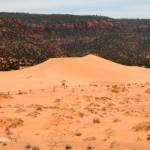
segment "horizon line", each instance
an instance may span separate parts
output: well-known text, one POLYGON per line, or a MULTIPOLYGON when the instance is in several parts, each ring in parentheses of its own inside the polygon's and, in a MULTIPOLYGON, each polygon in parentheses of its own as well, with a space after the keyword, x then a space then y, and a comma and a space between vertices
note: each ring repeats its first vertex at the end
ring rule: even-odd
POLYGON ((139 17, 128 18, 130 17, 118 17, 114 18, 116 17, 111 17, 98 14, 81 14, 67 13, 40 13, 34 12, 36 13, 30 12, 15 12, 9 11, 11 12, 7 11, 9 12, 2 11, 4 12, 0 12, 1 13, 13 13, 16 14, 14 13, 18 14, 16 13, 21 14, 38 15, 65 15, 80 16, 91 16, 104 17, 112 19, 133 19, 134 21, 134 19, 149 20, 150 18, 145 18, 141 17, 137 18, 139 17))

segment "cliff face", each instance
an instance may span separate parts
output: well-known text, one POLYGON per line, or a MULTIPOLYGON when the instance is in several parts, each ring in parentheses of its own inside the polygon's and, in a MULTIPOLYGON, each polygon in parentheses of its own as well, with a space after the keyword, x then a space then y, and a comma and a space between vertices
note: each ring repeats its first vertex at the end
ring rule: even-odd
POLYGON ((125 24, 118 22, 113 23, 108 21, 86 21, 82 22, 81 20, 81 22, 77 21, 76 23, 58 24, 48 26, 38 25, 30 25, 33 30, 35 31, 39 31, 44 32, 42 31, 57 30, 91 30, 91 29, 95 30, 104 29, 102 30, 113 29, 119 29, 123 30, 126 29, 127 26, 125 24))
POLYGON ((150 32, 150 27, 145 25, 141 26, 139 26, 132 29, 136 32, 150 32))
POLYGON ((128 65, 136 65, 150 67, 150 59, 149 61, 150 53, 150 20, 127 20, 123 19, 117 20, 111 18, 94 16, 82 16, 60 15, 50 15, 44 16, 40 15, 18 14, 7 14, 0 13, 0 57, 4 60, 8 59, 15 60, 21 65, 31 65, 39 63, 47 59, 52 57, 69 56, 82 56, 87 54, 92 53, 116 62, 128 65))
POLYGON ((107 21, 98 21, 94 20, 92 21, 78 21, 74 23, 68 23, 56 24, 47 26, 41 25, 37 25, 33 24, 29 25, 34 31, 41 31, 45 32, 43 31, 56 30, 89 30, 94 29, 92 30, 97 30, 104 29, 102 30, 113 29, 124 30, 128 29, 136 32, 144 32, 148 31, 149 33, 150 29, 150 26, 144 25, 136 26, 136 25, 132 27, 128 26, 126 23, 118 22, 120 21, 115 22, 107 21))

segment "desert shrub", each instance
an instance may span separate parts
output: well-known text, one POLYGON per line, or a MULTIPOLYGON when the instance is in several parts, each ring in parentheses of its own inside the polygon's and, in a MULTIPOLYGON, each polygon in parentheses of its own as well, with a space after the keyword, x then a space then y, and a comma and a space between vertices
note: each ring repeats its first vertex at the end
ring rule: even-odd
POLYGON ((98 118, 94 118, 93 121, 93 123, 100 123, 100 119, 98 118))
POLYGON ((33 148, 32 146, 32 150, 40 150, 39 147, 34 146, 33 148))
POLYGON ((71 149, 72 149, 72 145, 68 144, 65 146, 65 148, 66 150, 71 149))
POLYGON ((78 131, 76 131, 75 134, 77 136, 81 136, 82 134, 78 131))
POLYGON ((44 109, 40 106, 37 106, 36 110, 38 111, 42 111, 44 109))
POLYGON ((150 94, 150 88, 146 90, 145 93, 150 94))
POLYGON ((147 140, 150 140, 150 134, 147 135, 147 140))
POLYGON ((93 149, 92 146, 88 145, 87 150, 92 150, 93 149))
POLYGON ((132 128, 134 131, 149 131, 150 129, 150 122, 144 122, 140 123, 136 125, 132 128))
POLYGON ((30 143, 29 145, 28 143, 25 147, 25 149, 30 149, 31 147, 30 143))

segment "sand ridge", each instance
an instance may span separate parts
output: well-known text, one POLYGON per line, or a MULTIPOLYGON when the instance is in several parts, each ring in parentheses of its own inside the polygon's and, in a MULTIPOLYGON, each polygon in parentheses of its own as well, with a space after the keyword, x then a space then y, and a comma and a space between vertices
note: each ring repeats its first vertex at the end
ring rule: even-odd
POLYGON ((56 58, 50 59, 47 61, 41 64, 31 67, 17 71, 4 72, 0 72, 0 80, 1 86, 2 88, 0 90, 5 92, 12 89, 17 90, 24 90, 31 89, 44 88, 55 85, 56 84, 58 85, 62 80, 66 80, 70 85, 87 84, 94 81, 99 81, 104 82, 102 81, 113 82, 149 82, 150 80, 150 69, 148 69, 140 67, 133 67, 121 65, 104 59, 93 55, 88 55, 84 57, 66 58, 56 58))
POLYGON ((47 150, 66 150, 68 149, 83 150, 149 150, 150 148, 150 75, 150 69, 120 65, 93 55, 88 55, 84 57, 68 58, 55 58, 38 65, 17 71, 4 72, 0 72, 0 149, 9 150, 30 150, 34 149, 47 150))

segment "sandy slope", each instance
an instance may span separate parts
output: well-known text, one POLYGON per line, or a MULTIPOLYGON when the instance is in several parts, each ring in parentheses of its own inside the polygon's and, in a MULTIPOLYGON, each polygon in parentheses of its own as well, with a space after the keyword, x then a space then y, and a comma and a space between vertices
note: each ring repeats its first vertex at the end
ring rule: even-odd
POLYGON ((97 84, 85 86, 76 86, 65 89, 62 87, 56 87, 54 92, 51 88, 49 91, 34 91, 30 93, 20 95, 16 94, 11 94, 12 98, 7 95, 0 95, 0 142, 0 149, 5 150, 25 150, 25 148, 29 143, 31 147, 37 146, 42 150, 65 150, 67 145, 71 145, 72 149, 79 150, 89 150, 90 145, 94 150, 112 150, 110 149, 119 150, 149 150, 150 148, 150 95, 150 83, 139 84, 135 83, 136 84, 97 84), (149 93, 145 92, 149 89, 149 93))
POLYGON ((21 70, 17 71, 4 72, 0 72, 0 80, 1 86, 0 90, 3 91, 9 91, 13 89, 16 90, 22 90, 33 89, 46 88, 55 84, 59 85, 60 84, 62 80, 66 80, 70 85, 87 84, 87 82, 96 81, 119 82, 146 82, 150 81, 150 70, 148 69, 137 67, 132 67, 120 65, 112 62, 93 55, 87 55, 87 56, 79 58, 57 58, 51 59, 43 63, 36 66, 21 70))
POLYGON ((67 150, 69 147, 74 150, 150 150, 150 69, 135 67, 123 66, 92 55, 89 55, 81 58, 63 58, 51 59, 39 65, 18 71, 0 72, 0 150, 32 150, 35 145, 42 150, 67 150), (67 88, 60 86, 62 80, 66 80, 67 88), (9 91, 9 95, 4 93, 9 91), (18 90, 23 90, 19 92, 18 90))

